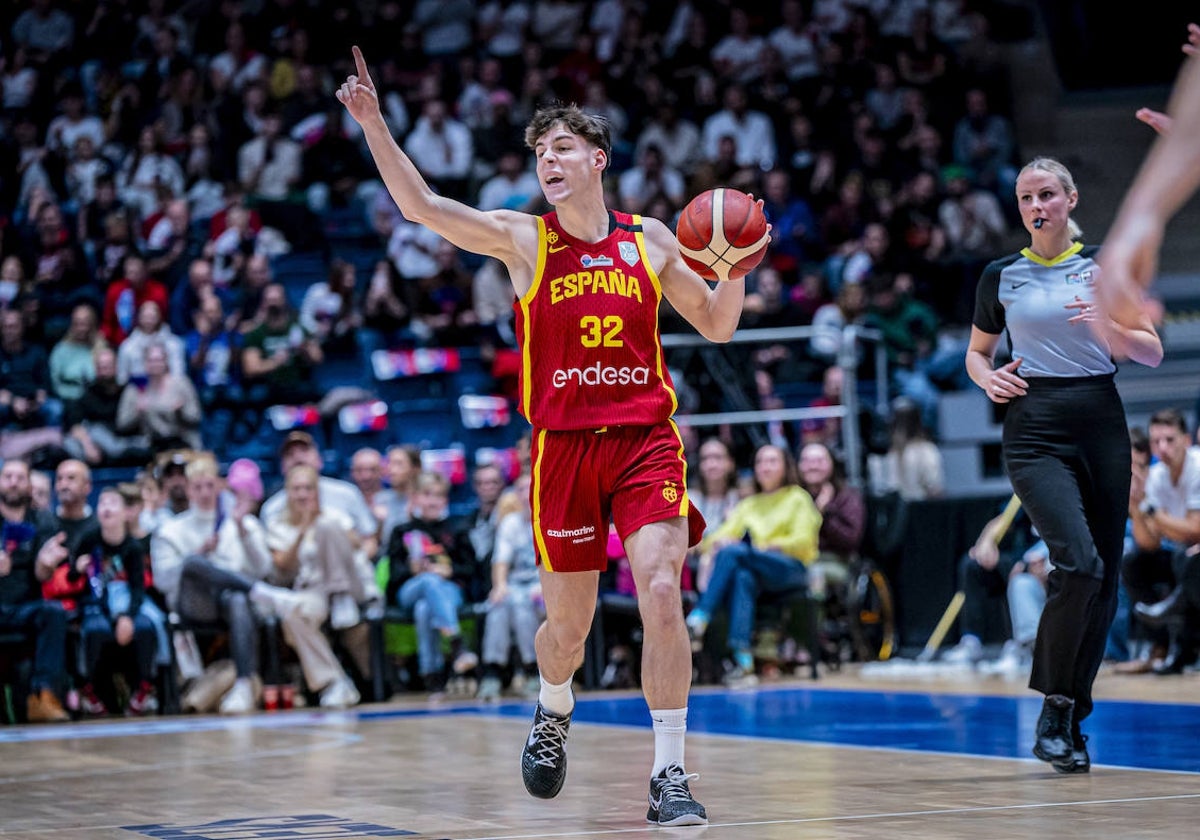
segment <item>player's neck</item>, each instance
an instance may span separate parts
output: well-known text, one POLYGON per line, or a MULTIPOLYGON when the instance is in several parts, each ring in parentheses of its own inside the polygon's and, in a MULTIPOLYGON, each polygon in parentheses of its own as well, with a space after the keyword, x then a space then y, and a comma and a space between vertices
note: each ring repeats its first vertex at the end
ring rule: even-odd
POLYGON ((574 198, 555 207, 559 224, 567 234, 584 242, 598 242, 609 234, 609 217, 602 193, 598 190, 594 196, 574 198))

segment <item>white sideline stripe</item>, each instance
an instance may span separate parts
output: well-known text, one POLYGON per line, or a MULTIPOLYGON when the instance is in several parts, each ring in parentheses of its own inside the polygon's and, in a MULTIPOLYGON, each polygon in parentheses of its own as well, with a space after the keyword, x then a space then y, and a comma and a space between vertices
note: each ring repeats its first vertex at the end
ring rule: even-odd
MULTIPOLYGON (((1192 799, 1200 799, 1200 793, 1194 793, 1131 798, 1032 803, 894 812, 886 813, 836 815, 828 816, 772 820, 718 823, 709 823, 707 829, 752 827, 757 826, 794 825, 892 819, 911 817, 945 816, 991 812, 1108 805, 1192 799)), ((605 836, 646 832, 645 826, 636 828, 597 830, 589 831, 530 834, 495 835, 480 837, 462 838, 462 840, 536 840, 540 838, 559 838, 605 836)))

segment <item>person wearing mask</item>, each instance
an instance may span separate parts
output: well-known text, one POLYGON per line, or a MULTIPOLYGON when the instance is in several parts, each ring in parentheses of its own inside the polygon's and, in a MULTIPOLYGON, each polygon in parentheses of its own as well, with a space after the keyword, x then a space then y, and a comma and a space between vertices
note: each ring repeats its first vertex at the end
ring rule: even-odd
POLYGON ((1162 343, 1147 316, 1134 328, 1117 325, 1094 307, 1096 271, 1095 250, 1084 248, 1078 226, 1070 217, 1080 198, 1070 171, 1057 160, 1037 157, 1023 167, 1017 177, 1016 198, 1022 221, 1030 236, 1030 246, 990 264, 979 281, 966 367, 968 374, 993 403, 1007 405, 1002 441, 1004 462, 1015 492, 1049 550, 1048 592, 1034 647, 1030 687, 1046 696, 1035 730, 1034 754, 1061 773, 1086 772, 1090 763, 1080 725, 1093 710, 1092 687, 1103 658, 1107 633, 1114 617, 1131 477, 1130 449, 1123 405, 1114 384, 1116 356, 1154 367, 1163 359, 1162 343), (1011 349, 1012 361, 996 368, 994 356, 1002 337, 1011 349), (1102 318, 1101 330, 1088 328, 1102 318))

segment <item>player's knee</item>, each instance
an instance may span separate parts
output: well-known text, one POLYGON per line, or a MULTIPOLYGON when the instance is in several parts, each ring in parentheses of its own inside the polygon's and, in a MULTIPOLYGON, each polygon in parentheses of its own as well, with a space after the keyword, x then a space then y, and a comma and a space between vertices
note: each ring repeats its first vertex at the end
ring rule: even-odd
POLYGON ((677 620, 682 613, 682 605, 678 578, 665 574, 657 574, 650 579, 649 585, 639 591, 639 605, 645 622, 664 622, 677 620))

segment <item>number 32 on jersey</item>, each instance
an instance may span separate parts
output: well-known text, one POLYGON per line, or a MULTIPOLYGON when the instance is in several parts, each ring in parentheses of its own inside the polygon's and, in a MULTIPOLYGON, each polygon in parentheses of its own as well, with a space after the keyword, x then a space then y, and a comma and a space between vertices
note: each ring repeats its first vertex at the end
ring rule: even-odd
POLYGON ((605 347, 623 347, 623 340, 619 337, 623 327, 623 321, 619 316, 611 315, 601 318, 594 315, 589 315, 581 318, 580 325, 582 332, 580 339, 583 346, 588 348, 605 347))

